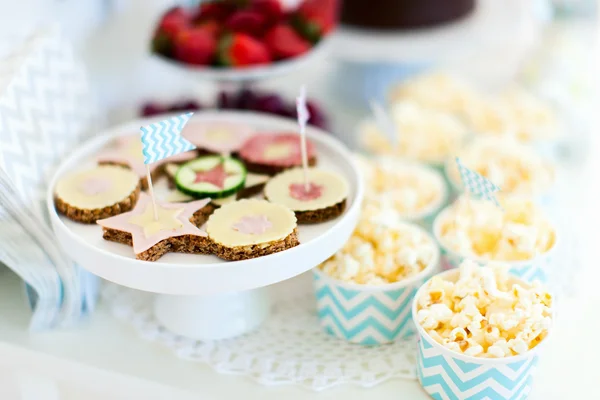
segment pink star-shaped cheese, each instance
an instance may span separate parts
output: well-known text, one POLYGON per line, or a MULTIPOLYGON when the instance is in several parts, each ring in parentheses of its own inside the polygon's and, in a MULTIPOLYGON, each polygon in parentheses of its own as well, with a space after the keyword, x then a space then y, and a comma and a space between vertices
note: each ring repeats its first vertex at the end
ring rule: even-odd
POLYGON ((202 183, 204 182, 212 184, 221 189, 225 188, 224 187, 224 183, 227 177, 231 176, 233 174, 228 174, 224 167, 223 163, 220 163, 208 171, 196 171, 196 177, 194 183, 202 183))
POLYGON ((218 154, 230 154, 239 150, 248 137, 252 135, 253 131, 251 127, 245 125, 223 122, 192 122, 187 124, 182 133, 182 136, 199 148, 218 154))
POLYGON ((206 237, 207 233, 198 228, 189 221, 193 215, 208 204, 211 199, 204 199, 186 203, 157 203, 158 220, 154 220, 154 212, 151 197, 144 193, 140 193, 139 199, 133 210, 113 217, 97 221, 103 228, 111 229, 126 232, 132 234, 133 250, 136 255, 145 251, 164 240, 180 236, 187 235, 206 237))
MULTIPOLYGON (((110 163, 128 166, 132 170, 141 178, 146 177, 146 168, 142 151, 141 137, 137 134, 120 137, 116 140, 115 145, 111 148, 104 151, 97 156, 97 163, 110 163)), ((196 158, 197 154, 195 151, 189 151, 166 158, 155 163, 150 164, 150 170, 151 172, 163 164, 171 162, 176 163, 184 162, 196 158)))
POLYGON ((232 225, 232 229, 240 232, 246 234, 254 235, 255 234, 261 234, 265 232, 272 227, 271 221, 264 215, 251 215, 249 216, 245 216, 232 225))

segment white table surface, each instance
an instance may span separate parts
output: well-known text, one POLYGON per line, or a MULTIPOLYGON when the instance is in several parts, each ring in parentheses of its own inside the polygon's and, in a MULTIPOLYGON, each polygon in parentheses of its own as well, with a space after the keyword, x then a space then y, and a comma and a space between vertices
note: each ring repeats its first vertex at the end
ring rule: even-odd
MULTIPOLYGON (((179 360, 165 349, 141 340, 132 329, 114 319, 102 304, 89 324, 73 330, 38 334, 26 334, 29 315, 17 278, 7 271, 0 271, 0 400, 34 400, 167 399, 171 400, 236 398, 269 400, 314 398, 325 399, 428 399, 416 381, 395 380, 367 389, 344 386, 315 394, 304 389, 290 386, 267 388, 245 378, 218 374, 205 366, 179 360)), ((573 202, 573 225, 581 230, 581 264, 574 285, 578 290, 572 296, 562 299, 554 335, 541 362, 533 399, 587 399, 597 392, 598 369, 595 363, 600 357, 600 348, 596 342, 600 328, 598 313, 600 309, 600 269, 596 261, 598 214, 595 210, 600 199, 597 183, 588 186, 585 182, 596 181, 595 172, 600 170, 600 142, 595 138, 591 147, 592 155, 573 181, 574 191, 586 187, 585 195, 573 202)), ((141 47, 147 35, 148 23, 125 40, 115 40, 130 22, 134 10, 125 8, 123 14, 103 28, 107 33, 92 39, 88 59, 94 61, 93 76, 97 84, 103 87, 102 100, 105 106, 122 111, 110 114, 113 121, 130 117, 133 103, 151 95, 175 97, 189 92, 190 84, 175 77, 165 79, 162 87, 150 85, 162 68, 146 59, 141 47), (127 85, 109 80, 117 73, 127 85), (112 62, 125 54, 132 56, 118 63, 112 62), (106 41, 112 37, 114 48, 106 41)), ((269 82, 268 86, 293 94, 301 81, 309 84, 309 93, 316 95, 337 114, 336 132, 347 139, 362 111, 342 107, 323 79, 323 73, 333 69, 332 64, 321 64, 290 77, 269 82)), ((193 83, 193 90, 204 95, 214 89, 210 84, 193 83)), ((136 21, 143 21, 156 13, 147 9, 136 21)))

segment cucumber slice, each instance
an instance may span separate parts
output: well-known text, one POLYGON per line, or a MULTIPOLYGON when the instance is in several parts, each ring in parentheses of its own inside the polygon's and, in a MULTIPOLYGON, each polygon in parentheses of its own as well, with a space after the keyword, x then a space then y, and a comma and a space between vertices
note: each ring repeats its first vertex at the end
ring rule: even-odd
POLYGON ((236 193, 244 187, 247 173, 245 166, 242 162, 234 158, 228 157, 210 155, 198 158, 186 163, 179 168, 175 176, 176 187, 182 192, 196 198, 206 198, 217 199, 227 197, 236 193))

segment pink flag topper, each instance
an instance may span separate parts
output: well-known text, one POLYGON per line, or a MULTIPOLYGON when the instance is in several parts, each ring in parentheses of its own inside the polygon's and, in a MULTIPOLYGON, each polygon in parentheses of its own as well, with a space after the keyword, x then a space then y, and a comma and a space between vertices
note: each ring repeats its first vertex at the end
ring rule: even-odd
POLYGON ((305 131, 306 125, 310 117, 308 109, 306 105, 306 89, 304 85, 300 88, 300 96, 296 100, 298 122, 302 133, 305 131))

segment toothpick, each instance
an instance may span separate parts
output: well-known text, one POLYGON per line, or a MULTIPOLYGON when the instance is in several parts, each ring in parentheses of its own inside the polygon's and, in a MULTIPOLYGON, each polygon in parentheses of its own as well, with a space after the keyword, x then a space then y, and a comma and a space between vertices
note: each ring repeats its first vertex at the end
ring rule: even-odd
POLYGON ((308 110, 306 106, 306 90, 305 85, 302 85, 300 91, 300 96, 296 98, 297 114, 301 139, 301 151, 302 161, 304 180, 304 187, 306 192, 310 191, 309 190, 308 171, 308 160, 307 156, 306 135, 306 125, 310 116, 308 110))
POLYGON ((149 164, 146 164, 147 178, 148 185, 151 198, 153 206, 154 218, 155 221, 158 221, 158 214, 156 201, 154 193, 149 164))
POLYGON ((388 138, 393 146, 396 146, 398 142, 397 128, 394 122, 385 109, 376 101, 372 99, 370 102, 370 106, 373 114, 375 118, 377 124, 379 128, 388 138))

